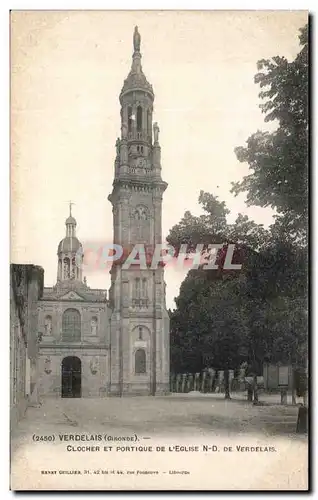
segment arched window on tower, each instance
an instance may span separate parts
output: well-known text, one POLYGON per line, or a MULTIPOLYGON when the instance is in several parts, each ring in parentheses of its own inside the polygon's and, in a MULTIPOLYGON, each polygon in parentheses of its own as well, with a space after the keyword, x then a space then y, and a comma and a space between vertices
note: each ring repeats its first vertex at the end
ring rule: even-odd
POLYGON ((147 283, 147 279, 145 278, 143 278, 142 281, 142 297, 143 299, 147 299, 148 297, 147 283))
POLYGON ((147 124, 148 136, 151 136, 152 129, 151 122, 151 112, 149 109, 147 112, 147 124))
POLYGON ((134 218, 137 220, 146 220, 148 219, 148 215, 146 207, 142 206, 137 206, 134 213, 134 218))
POLYGON ((58 279, 62 279, 62 261, 60 258, 58 261, 58 279))
POLYGON ((76 260, 74 256, 72 259, 71 277, 71 279, 75 279, 77 277, 76 274, 76 260))
POLYGON ((63 261, 63 275, 64 279, 69 279, 70 277, 70 262, 69 258, 65 257, 63 261))
POLYGON ((139 106, 137 108, 137 131, 141 131, 142 129, 142 108, 143 107, 139 106))
POLYGON ((135 244, 138 243, 149 244, 150 238, 150 225, 149 221, 150 217, 150 213, 148 207, 140 205, 132 209, 131 234, 131 239, 135 244))
POLYGON ((146 354, 144 349, 137 349, 135 353, 135 374, 142 374, 146 373, 146 354))
POLYGON ((65 342, 77 342, 81 340, 81 315, 77 309, 70 308, 66 310, 63 314, 62 321, 62 340, 65 342))
POLYGON ((134 285, 134 298, 136 299, 140 299, 140 278, 135 278, 134 285))
POLYGON ((142 329, 141 325, 140 327, 139 325, 138 332, 138 340, 143 340, 142 329))
POLYGON ((128 132, 131 132, 132 130, 132 107, 128 107, 128 132))

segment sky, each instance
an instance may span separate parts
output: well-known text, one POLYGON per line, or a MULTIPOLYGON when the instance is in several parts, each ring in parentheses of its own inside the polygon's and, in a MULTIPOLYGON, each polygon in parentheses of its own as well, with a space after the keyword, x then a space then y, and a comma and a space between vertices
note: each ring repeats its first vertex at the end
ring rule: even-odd
MULTIPOLYGON (((112 189, 116 140, 120 133, 120 114, 119 93, 131 66, 133 29, 136 24, 140 29, 143 70, 155 93, 154 120, 159 123, 163 179, 169 184, 163 198, 162 222, 164 238, 172 226, 179 222, 187 210, 199 216, 198 197, 201 189, 214 194, 225 201, 230 210, 229 221, 233 223, 238 213, 246 214, 258 223, 268 226, 272 220, 272 210, 258 207, 246 207, 244 194, 237 197, 230 193, 231 182, 239 180, 248 173, 248 166, 239 162, 234 153, 235 147, 244 145, 248 137, 258 130, 270 130, 273 125, 264 123, 264 116, 259 108, 259 87, 254 82, 258 60, 281 54, 291 61, 299 51, 298 32, 307 20, 307 11, 64 11, 20 11, 11 13, 11 262, 40 264, 45 270, 45 286, 55 285, 57 270, 57 246, 65 234, 65 220, 69 212, 68 201, 74 202, 73 213, 77 221, 77 236, 83 242, 95 241, 112 242, 112 209, 107 198, 112 189)), ((186 271, 168 267, 165 272, 167 307, 172 308, 186 271)), ((109 272, 87 273, 88 286, 110 288, 109 272)))

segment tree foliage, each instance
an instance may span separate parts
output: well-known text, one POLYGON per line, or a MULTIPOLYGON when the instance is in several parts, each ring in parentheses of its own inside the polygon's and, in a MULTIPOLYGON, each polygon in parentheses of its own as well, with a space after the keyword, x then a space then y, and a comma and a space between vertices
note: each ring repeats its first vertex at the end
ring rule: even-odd
POLYGON ((255 83, 259 84, 261 89, 259 96, 263 102, 259 105, 265 116, 265 122, 273 121, 278 123, 278 129, 271 133, 258 131, 248 138, 246 147, 239 147, 235 150, 238 160, 249 164, 250 172, 242 181, 233 184, 232 192, 236 194, 243 192, 247 193, 247 205, 270 206, 277 211, 275 230, 284 231, 289 237, 299 241, 304 241, 307 227, 308 169, 308 25, 301 29, 300 39, 301 49, 295 60, 290 62, 284 57, 276 56, 269 60, 262 60, 258 62, 258 72, 255 77, 255 83))
MULTIPOLYGON (((235 369, 244 361, 252 363, 256 372, 261 373, 263 361, 299 363, 299 345, 305 341, 307 328, 306 309, 307 305, 306 282, 307 267, 305 249, 283 241, 270 239, 261 226, 260 231, 254 223, 248 225, 244 224, 235 227, 238 241, 253 241, 258 250, 246 245, 241 270, 228 273, 220 267, 219 271, 205 270, 201 267, 190 271, 181 286, 179 296, 176 300, 177 309, 171 313, 171 367, 174 372, 185 371, 198 371, 207 366, 212 366, 217 369, 235 369)), ((169 242, 179 246, 186 241, 192 249, 198 241, 198 232, 193 232, 193 217, 182 220, 182 231, 176 225, 170 234, 169 242)), ((208 237, 212 222, 207 214, 201 218, 200 234, 206 234, 206 242, 213 241, 208 237)), ((232 225, 225 222, 222 230, 224 235, 232 234, 232 225)), ((222 204, 225 213, 227 208, 222 204)))
POLYGON ((236 221, 232 224, 227 222, 227 217, 230 212, 227 208, 224 201, 219 201, 218 197, 201 190, 198 201, 205 214, 198 216, 193 215, 188 210, 179 223, 172 227, 167 238, 168 243, 178 250, 183 245, 188 245, 188 253, 195 250, 198 244, 203 244, 203 250, 207 248, 209 244, 226 243, 230 243, 246 245, 252 248, 258 248, 262 247, 269 237, 269 232, 264 228, 262 224, 257 224, 246 216, 242 214, 238 214, 236 221))
MULTIPOLYGON (((302 366, 307 356, 307 255, 303 244, 306 237, 307 215, 307 154, 308 34, 306 26, 300 34, 301 51, 293 62, 289 62, 282 56, 259 62, 255 82, 261 86, 260 98, 264 101, 261 105, 266 121, 277 121, 278 127, 275 132, 257 132, 248 139, 247 147, 235 149, 238 159, 249 164, 250 174, 234 185, 232 191, 236 194, 247 191, 247 204, 271 207, 277 211, 276 222, 268 230, 240 213, 234 224, 228 223, 229 211, 224 203, 212 194, 200 191, 199 202, 204 214, 196 217, 187 211, 182 220, 172 228, 167 241, 177 249, 186 244, 189 254, 201 243, 205 252, 210 244, 220 243, 224 244, 233 243, 237 245, 236 257, 242 265, 242 270, 230 273, 222 271, 205 270, 201 267, 191 270, 181 286, 176 310, 171 312, 171 368, 173 372, 188 371, 198 371, 207 366, 225 370, 238 367, 243 361, 247 362, 253 373, 262 373, 263 361, 291 363, 302 366)), ((222 267, 222 250, 216 262, 222 267)))
POLYGON ((244 319, 243 307, 238 307, 237 298, 239 297, 240 285, 239 280, 222 276, 215 276, 212 281, 205 270, 200 269, 190 271, 181 286, 179 297, 176 300, 177 308, 171 315, 171 364, 173 372, 197 372, 206 367, 213 367, 217 369, 227 369, 236 368, 244 358, 241 351, 243 345, 242 339, 246 337, 246 327, 244 319))

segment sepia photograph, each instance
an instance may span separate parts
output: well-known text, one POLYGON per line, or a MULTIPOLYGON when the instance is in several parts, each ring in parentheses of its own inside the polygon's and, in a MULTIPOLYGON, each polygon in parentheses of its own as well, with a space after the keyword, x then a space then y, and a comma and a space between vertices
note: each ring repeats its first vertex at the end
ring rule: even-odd
POLYGON ((10 491, 309 491, 308 415, 310 395, 308 278, 309 142, 308 97, 310 24, 306 10, 10 10, 10 386, 10 491))

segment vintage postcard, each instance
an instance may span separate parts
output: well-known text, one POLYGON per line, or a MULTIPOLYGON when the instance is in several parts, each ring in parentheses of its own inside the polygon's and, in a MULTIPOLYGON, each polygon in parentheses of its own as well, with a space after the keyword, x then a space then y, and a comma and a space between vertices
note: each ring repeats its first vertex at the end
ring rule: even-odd
POLYGON ((11 183, 10 346, 11 458, 10 486, 11 490, 109 490, 308 491, 308 317, 307 262, 308 186, 308 15, 307 11, 16 11, 10 13, 11 107, 11 183))

